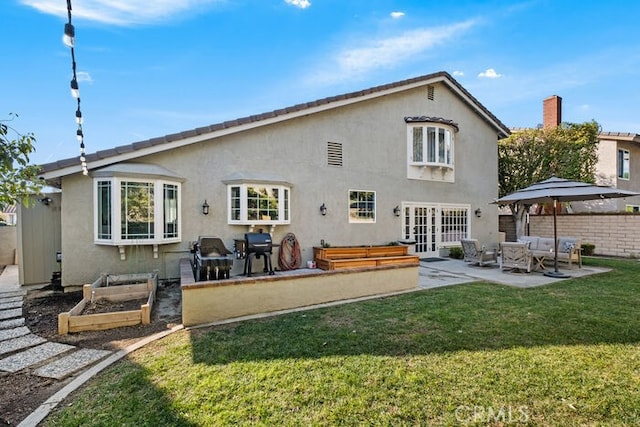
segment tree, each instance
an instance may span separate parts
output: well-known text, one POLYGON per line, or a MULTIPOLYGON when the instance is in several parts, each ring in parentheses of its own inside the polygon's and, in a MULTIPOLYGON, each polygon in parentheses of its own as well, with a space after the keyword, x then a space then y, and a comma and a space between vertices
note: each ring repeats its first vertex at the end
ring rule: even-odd
MULTIPOLYGON (((508 137, 498 142, 499 198, 553 176, 590 183, 594 183, 597 158, 597 147, 600 128, 598 122, 593 121, 580 124, 565 123, 553 129, 530 129, 514 132, 508 137)), ((524 218, 530 207, 521 203, 509 205, 515 224, 518 238, 524 234, 524 218)))
MULTIPOLYGON (((35 165, 29 165, 29 156, 34 150, 35 136, 31 133, 25 135, 21 134, 6 124, 7 120, 0 121, 0 208, 9 205, 20 203, 28 206, 30 202, 29 196, 40 193, 42 186, 38 179, 39 167, 35 165), (15 134, 15 138, 11 139, 9 134, 15 134)), ((18 115, 10 115, 16 117, 18 115)))

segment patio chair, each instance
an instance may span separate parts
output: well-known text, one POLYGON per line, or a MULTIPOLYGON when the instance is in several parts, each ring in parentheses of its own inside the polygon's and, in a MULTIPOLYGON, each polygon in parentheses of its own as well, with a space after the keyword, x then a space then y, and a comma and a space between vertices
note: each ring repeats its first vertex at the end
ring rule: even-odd
POLYGON ((508 269, 512 270, 516 269, 519 270, 524 270, 528 273, 532 271, 533 255, 529 248, 527 243, 521 242, 500 242, 500 270, 508 269))
POLYGON ((495 250, 488 250, 485 246, 481 246, 477 239, 460 239, 464 255, 464 261, 476 265, 483 266, 489 263, 497 263, 497 254, 495 250))

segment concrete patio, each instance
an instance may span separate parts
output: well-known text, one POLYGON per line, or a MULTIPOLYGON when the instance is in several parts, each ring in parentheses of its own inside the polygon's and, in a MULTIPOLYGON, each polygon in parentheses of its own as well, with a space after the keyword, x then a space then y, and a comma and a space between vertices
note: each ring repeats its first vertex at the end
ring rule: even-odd
MULTIPOLYGON (((482 267, 471 265, 461 260, 445 258, 438 261, 420 261, 418 288, 426 289, 471 282, 480 280, 492 282, 515 287, 526 288, 541 286, 564 280, 545 276, 544 271, 554 270, 547 265, 546 270, 538 270, 530 273, 522 272, 515 272, 507 270, 502 271, 497 264, 482 267)), ((581 268, 566 268, 566 265, 560 265, 559 270, 572 278, 607 272, 608 269, 585 266, 581 268)))

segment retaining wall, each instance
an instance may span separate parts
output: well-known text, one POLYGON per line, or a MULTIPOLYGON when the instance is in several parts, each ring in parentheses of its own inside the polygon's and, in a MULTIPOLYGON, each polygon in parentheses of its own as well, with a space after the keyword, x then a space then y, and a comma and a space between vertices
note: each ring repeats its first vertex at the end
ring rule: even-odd
POLYGON ((189 260, 183 258, 181 262, 182 314, 182 321, 185 326, 199 325, 221 320, 318 304, 367 296, 378 295, 416 289, 418 284, 418 266, 388 266, 369 268, 324 271, 319 269, 298 271, 293 274, 278 273, 274 276, 243 277, 224 280, 201 282, 194 282, 189 260))

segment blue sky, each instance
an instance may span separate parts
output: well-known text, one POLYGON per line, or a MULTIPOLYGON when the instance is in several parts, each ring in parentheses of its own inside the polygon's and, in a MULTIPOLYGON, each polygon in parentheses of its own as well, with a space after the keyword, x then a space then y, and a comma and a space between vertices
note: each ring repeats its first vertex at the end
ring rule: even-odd
MULTIPOLYGON (((542 99, 554 94, 563 97, 563 120, 571 122, 598 121, 605 131, 640 133, 640 32, 637 28, 640 1, 541 0, 521 1, 324 0, 73 0, 73 23, 76 29, 76 56, 87 153, 318 99, 439 71, 449 72, 508 127, 533 127, 542 121, 542 99)), ((37 139, 32 163, 44 163, 79 155, 75 119, 76 101, 70 96, 71 54, 61 39, 66 18, 66 0, 4 0, 3 5, 3 27, 4 35, 0 120, 18 113, 11 125, 21 132, 33 132, 37 139)))

